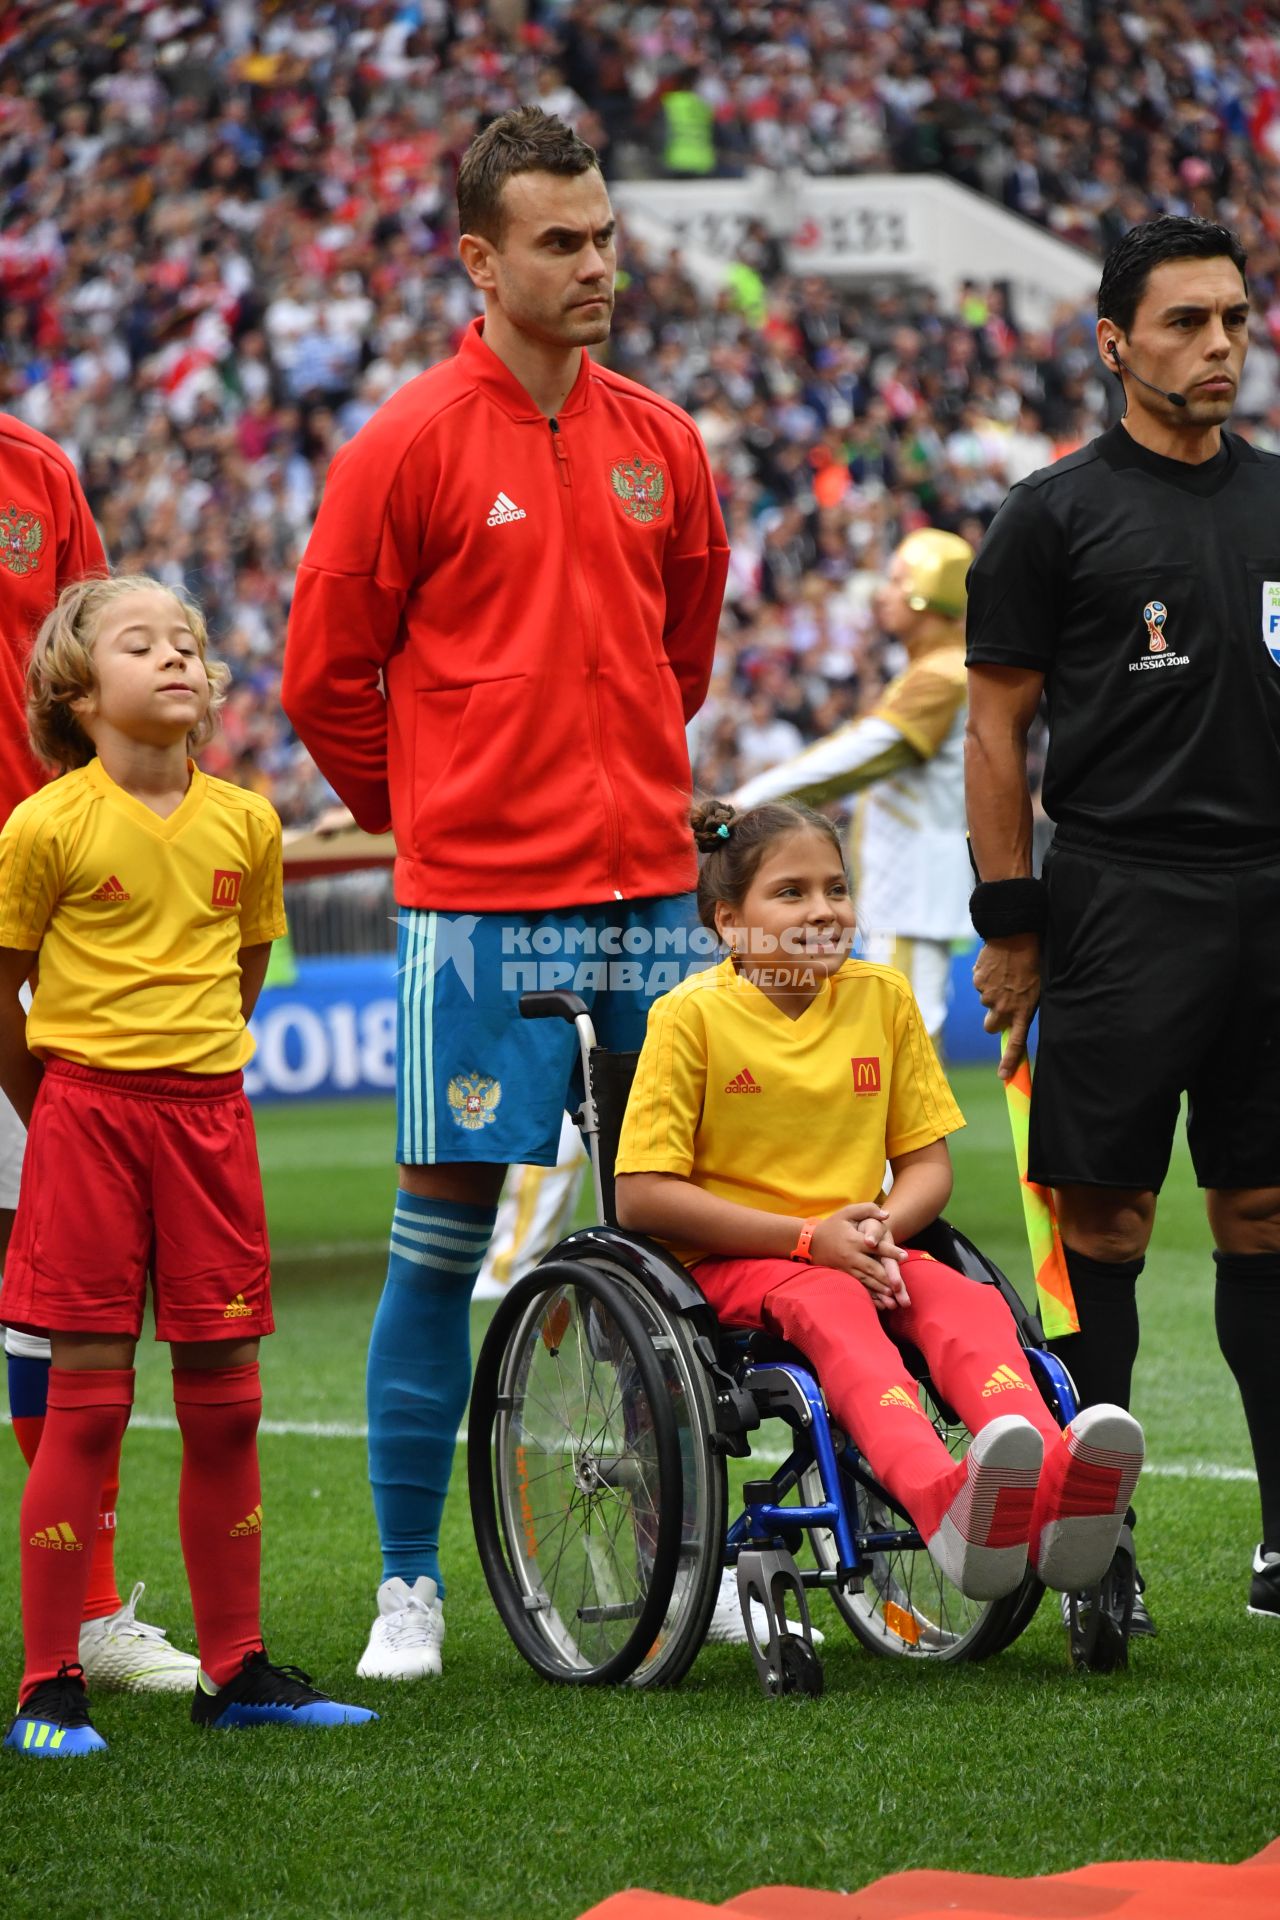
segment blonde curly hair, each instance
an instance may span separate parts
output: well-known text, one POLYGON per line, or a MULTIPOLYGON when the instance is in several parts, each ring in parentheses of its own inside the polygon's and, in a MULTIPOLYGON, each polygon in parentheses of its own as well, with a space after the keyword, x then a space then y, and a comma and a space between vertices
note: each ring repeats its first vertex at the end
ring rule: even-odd
POLYGON ((207 625, 196 603, 157 579, 146 575, 125 574, 110 576, 92 576, 64 588, 36 635, 26 672, 26 711, 30 744, 40 762, 58 772, 88 764, 97 751, 73 712, 73 703, 96 689, 93 647, 101 617, 108 606, 130 592, 149 591, 167 595, 180 609, 206 668, 210 689, 209 705, 199 724, 188 735, 189 751, 194 755, 214 736, 231 677, 228 667, 207 656, 207 625))

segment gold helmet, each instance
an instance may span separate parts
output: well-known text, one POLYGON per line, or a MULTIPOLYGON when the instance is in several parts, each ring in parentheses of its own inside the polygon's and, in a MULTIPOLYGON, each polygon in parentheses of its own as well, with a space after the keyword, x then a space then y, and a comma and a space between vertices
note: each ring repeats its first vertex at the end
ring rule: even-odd
POLYGON ((933 528, 925 528, 908 535, 897 549, 895 557, 904 562, 908 572, 906 592, 908 606, 915 612, 931 611, 950 618, 963 617, 967 604, 966 576, 975 554, 968 542, 956 535, 933 528))

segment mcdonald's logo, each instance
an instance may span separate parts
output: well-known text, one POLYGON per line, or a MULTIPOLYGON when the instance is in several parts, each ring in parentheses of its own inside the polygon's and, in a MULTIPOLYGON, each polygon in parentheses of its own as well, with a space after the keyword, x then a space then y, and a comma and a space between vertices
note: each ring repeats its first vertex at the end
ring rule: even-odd
POLYGON ((238 906, 243 875, 240 871, 222 870, 215 870, 213 875, 212 894, 212 904, 215 908, 230 909, 238 906))
POLYGON ((877 1095, 881 1089, 880 1064, 878 1057, 851 1057, 850 1063, 853 1076, 855 1095, 877 1095))

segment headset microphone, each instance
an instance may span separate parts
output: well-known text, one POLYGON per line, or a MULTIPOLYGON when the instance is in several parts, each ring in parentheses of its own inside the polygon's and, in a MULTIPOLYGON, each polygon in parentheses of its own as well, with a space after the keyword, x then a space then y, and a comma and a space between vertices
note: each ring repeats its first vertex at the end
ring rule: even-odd
POLYGON ((1186 396, 1176 391, 1162 389, 1140 375, 1126 362, 1121 359, 1115 341, 1110 341, 1107 346, 1116 368, 1121 368, 1147 389, 1154 392, 1176 407, 1182 408, 1187 405, 1186 396))

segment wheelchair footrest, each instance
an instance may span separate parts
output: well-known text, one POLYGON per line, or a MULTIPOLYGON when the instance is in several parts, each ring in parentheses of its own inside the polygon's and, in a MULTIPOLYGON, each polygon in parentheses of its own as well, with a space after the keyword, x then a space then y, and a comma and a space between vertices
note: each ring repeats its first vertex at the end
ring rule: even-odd
POLYGON ((812 1643, 812 1628, 804 1590, 794 1559, 784 1548, 743 1548, 737 1560, 737 1585, 748 1641, 763 1690, 770 1699, 795 1692, 817 1697, 823 1692, 823 1668, 812 1643), (766 1623, 766 1640, 761 1645, 753 1608, 759 1607, 766 1623), (792 1598, 800 1626, 787 1617, 787 1598, 792 1598))

